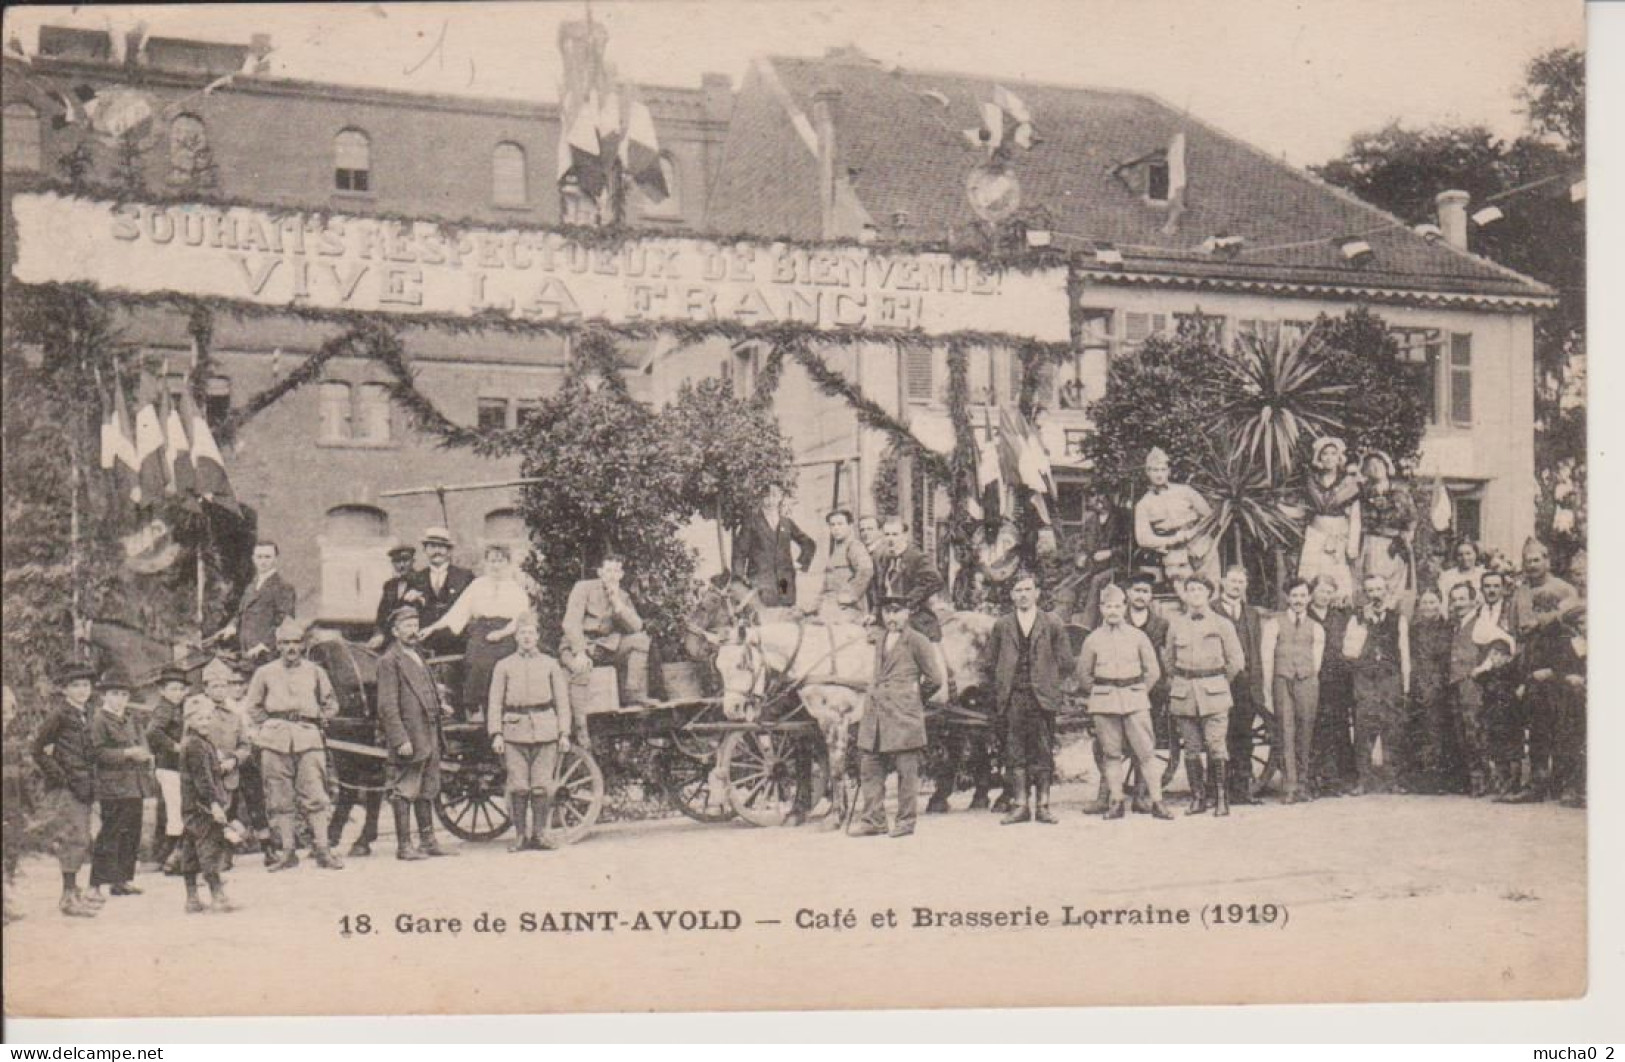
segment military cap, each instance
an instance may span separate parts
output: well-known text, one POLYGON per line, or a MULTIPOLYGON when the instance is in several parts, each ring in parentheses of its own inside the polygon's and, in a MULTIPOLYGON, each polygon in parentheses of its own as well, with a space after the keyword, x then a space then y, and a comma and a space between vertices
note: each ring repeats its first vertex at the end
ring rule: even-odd
POLYGON ((415 557, 416 549, 409 545, 399 545, 388 550, 388 558, 392 561, 405 560, 409 560, 415 557))
POLYGON ((159 671, 156 681, 160 686, 172 682, 176 682, 186 685, 190 685, 190 678, 187 672, 178 666, 174 665, 167 665, 159 671))
POLYGON ((128 692, 134 687, 125 672, 116 668, 111 668, 103 673, 97 681, 97 686, 104 690, 120 689, 128 692))
POLYGON ((1159 464, 1165 465, 1171 463, 1168 454, 1161 447, 1154 447, 1147 453, 1144 464, 1148 467, 1159 464))
POLYGON ((421 540, 424 545, 436 544, 443 545, 449 548, 456 545, 448 529, 441 527, 431 527, 425 530, 421 540))
POLYGON ((908 610, 912 607, 907 598, 899 595, 885 595, 880 602, 880 607, 884 610, 893 610, 897 609, 908 610))
POLYGON ((305 634, 305 626, 290 616, 279 624, 275 632, 275 637, 278 642, 289 641, 302 641, 305 634))
POLYGON ((74 681, 85 680, 95 681, 96 671, 86 663, 78 661, 67 661, 57 667, 56 680, 57 684, 66 685, 74 681))
POLYGON ((230 683, 238 681, 241 677, 238 672, 223 660, 215 658, 206 665, 202 672, 202 680, 205 685, 216 683, 230 683))
POLYGON ((419 609, 412 605, 401 605, 393 610, 388 618, 391 629, 406 619, 420 619, 419 609))

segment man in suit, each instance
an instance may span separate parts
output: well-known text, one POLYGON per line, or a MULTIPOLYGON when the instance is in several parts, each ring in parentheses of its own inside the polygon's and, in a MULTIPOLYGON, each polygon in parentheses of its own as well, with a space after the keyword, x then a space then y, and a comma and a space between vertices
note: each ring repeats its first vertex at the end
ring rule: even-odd
POLYGON ((1482 798, 1488 791, 1487 773, 1490 767, 1490 755, 1485 715, 1485 697, 1479 678, 1499 656, 1510 657, 1512 643, 1509 634, 1504 641, 1495 638, 1493 626, 1484 632, 1492 639, 1481 646, 1476 637, 1480 612, 1472 583, 1459 581, 1449 590, 1452 636, 1447 673, 1448 703, 1463 761, 1469 773, 1469 796, 1482 798))
POLYGON ((434 833, 432 804, 440 789, 441 717, 446 710, 433 678, 416 644, 420 623, 417 608, 403 604, 389 617, 393 642, 377 662, 377 699, 379 720, 389 758, 388 785, 397 838, 397 858, 406 862, 453 854, 441 848, 434 833), (414 846, 411 828, 411 814, 416 809, 420 843, 414 846))
POLYGON ((1275 718, 1274 737, 1280 743, 1283 774, 1283 803, 1297 803, 1304 799, 1311 763, 1310 756, 1320 694, 1320 675, 1326 648, 1326 631, 1307 614, 1311 595, 1308 582, 1298 577, 1288 588, 1288 609, 1282 616, 1265 624, 1260 655, 1265 703, 1275 718))
POLYGON ((257 664, 273 656, 277 629, 284 621, 293 617, 296 610, 296 591, 278 574, 279 548, 274 542, 262 540, 255 545, 251 556, 257 574, 241 596, 236 617, 217 633, 216 639, 229 639, 235 636, 240 650, 244 657, 257 664))
POLYGON ((884 521, 883 532, 886 547, 883 555, 876 560, 875 584, 879 586, 880 599, 901 598, 909 607, 909 625, 933 643, 941 642, 941 629, 935 613, 930 606, 930 600, 944 588, 942 576, 922 551, 910 542, 907 527, 899 516, 891 516, 884 521))
POLYGON ((629 704, 648 703, 648 658, 651 640, 635 607, 623 586, 624 564, 618 555, 610 553, 599 563, 597 579, 577 581, 570 592, 563 621, 562 658, 577 683, 584 683, 594 664, 613 663, 621 672, 622 701, 629 704))
POLYGON ((375 636, 368 642, 370 648, 381 649, 386 645, 391 633, 391 617, 400 606, 409 604, 420 609, 424 603, 423 594, 411 585, 416 551, 412 546, 402 545, 391 548, 387 553, 394 573, 383 585, 375 617, 375 636))
POLYGON ((1227 739, 1229 762, 1233 767, 1227 777, 1230 802, 1243 805, 1258 803, 1251 794, 1251 775, 1254 723, 1259 707, 1265 703, 1262 660, 1262 617, 1260 611, 1247 601, 1248 575, 1241 565, 1232 565, 1224 574, 1214 611, 1231 622, 1235 628, 1244 656, 1244 670, 1232 683, 1233 704, 1230 712, 1227 739))
POLYGON ((785 499, 781 489, 770 487, 761 509, 748 518, 734 544, 732 573, 756 591, 758 606, 763 609, 784 609, 793 607, 797 600, 797 571, 808 572, 816 552, 816 543, 784 513, 785 499), (792 547, 796 555, 792 561, 792 547))
POLYGON ((984 673, 992 677, 996 711, 1006 725, 1006 755, 1015 793, 1013 805, 1001 821, 1002 825, 1036 821, 1047 825, 1056 823, 1048 805, 1053 774, 1055 715, 1062 705, 1062 682, 1076 667, 1064 624, 1052 614, 1039 610, 1037 578, 1026 572, 1015 576, 1011 591, 1013 610, 997 620, 985 650, 984 673), (1027 801, 1029 781, 1035 794, 1031 810, 1027 801))
POLYGON ((911 608, 903 598, 887 598, 881 603, 883 630, 877 640, 875 672, 859 727, 861 812, 851 834, 860 838, 887 833, 883 797, 885 776, 894 769, 898 776, 897 815, 888 835, 897 839, 911 835, 916 828, 920 766, 926 741, 923 699, 946 682, 933 646, 909 624, 911 608))
MULTIPOLYGON (((416 605, 422 626, 430 626, 441 619, 474 580, 474 572, 451 563, 451 556, 455 545, 449 531, 442 527, 431 527, 423 534, 422 543, 427 565, 409 576, 408 587, 422 596, 416 605)), ((423 643, 422 650, 431 655, 450 655, 463 653, 462 638, 442 628, 423 643)))

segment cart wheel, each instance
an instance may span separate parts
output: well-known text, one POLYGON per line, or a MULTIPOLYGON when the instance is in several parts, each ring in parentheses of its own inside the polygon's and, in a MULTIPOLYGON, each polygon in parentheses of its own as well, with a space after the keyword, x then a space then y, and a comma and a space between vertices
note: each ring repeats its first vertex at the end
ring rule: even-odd
POLYGON ((756 826, 781 826, 793 810, 796 782, 795 756, 798 748, 806 746, 812 753, 809 805, 818 806, 817 795, 827 792, 827 751, 816 732, 756 731, 736 731, 726 735, 719 753, 719 771, 727 781, 729 802, 739 817, 756 826))
POLYGON ((714 754, 702 759, 689 755, 681 745, 660 750, 654 762, 655 778, 671 804, 685 816, 703 823, 719 823, 728 821, 735 817, 726 787, 713 785, 716 761, 714 754))
POLYGON ((501 836, 511 824, 503 788, 504 774, 501 766, 494 764, 464 764, 458 770, 442 774, 441 788, 435 802, 436 815, 446 829, 460 839, 467 841, 489 841, 501 836))
POLYGON ((560 753, 557 771, 558 786, 542 831, 543 842, 549 847, 556 848, 574 843, 592 829, 600 814, 605 800, 605 785, 602 772, 591 752, 573 744, 569 750, 560 753))
POLYGON ((712 724, 726 721, 720 704, 707 703, 671 728, 671 737, 677 748, 691 758, 714 763, 722 738, 716 731, 697 731, 692 728, 697 724, 712 724))
POLYGON ((1252 733, 1253 753, 1251 768, 1254 792, 1261 792, 1277 778, 1282 768, 1281 756, 1283 752, 1276 737, 1275 714, 1259 706, 1252 733))

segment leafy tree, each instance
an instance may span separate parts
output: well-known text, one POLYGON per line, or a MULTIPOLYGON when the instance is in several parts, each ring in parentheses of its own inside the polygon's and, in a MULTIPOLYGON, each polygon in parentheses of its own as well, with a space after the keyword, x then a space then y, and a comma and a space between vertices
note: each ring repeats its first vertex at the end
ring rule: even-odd
POLYGON ((1560 305, 1537 319, 1535 341, 1535 447, 1540 496, 1537 502, 1537 529, 1564 557, 1584 545, 1586 528, 1584 364, 1585 348, 1585 211, 1568 196, 1570 181, 1584 172, 1584 53, 1570 47, 1539 54, 1529 65, 1519 94, 1528 117, 1528 131, 1508 144, 1479 126, 1407 129, 1395 123, 1380 130, 1356 135, 1343 155, 1315 169, 1320 176, 1413 223, 1433 220, 1436 192, 1451 188, 1466 190, 1477 204, 1504 192, 1502 221, 1472 230, 1473 250, 1557 288, 1560 305))

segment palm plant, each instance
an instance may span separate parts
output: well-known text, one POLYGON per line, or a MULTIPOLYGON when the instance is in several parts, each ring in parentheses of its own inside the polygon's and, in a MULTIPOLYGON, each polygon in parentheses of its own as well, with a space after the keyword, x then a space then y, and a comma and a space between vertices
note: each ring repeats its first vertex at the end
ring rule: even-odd
POLYGON ((1345 418, 1352 385, 1339 379, 1317 325, 1296 341, 1276 329, 1269 333, 1245 332, 1238 335, 1233 349, 1211 362, 1211 381, 1216 401, 1207 428, 1227 441, 1232 451, 1261 466, 1264 481, 1275 486, 1290 478, 1308 442, 1319 435, 1338 432, 1345 418))
POLYGON ((1290 550, 1300 542, 1303 512, 1297 498, 1295 484, 1272 475, 1251 452, 1222 444, 1204 446, 1191 476, 1191 485, 1213 506, 1204 531, 1222 546, 1228 541, 1234 544, 1234 555, 1240 558, 1290 550))

